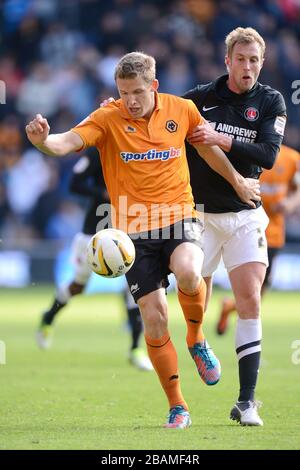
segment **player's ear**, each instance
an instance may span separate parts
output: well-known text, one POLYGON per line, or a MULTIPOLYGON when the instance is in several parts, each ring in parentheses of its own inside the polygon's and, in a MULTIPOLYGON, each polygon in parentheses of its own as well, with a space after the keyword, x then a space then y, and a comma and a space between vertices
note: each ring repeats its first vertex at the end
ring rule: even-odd
POLYGON ((156 79, 154 79, 151 85, 152 92, 153 91, 157 91, 159 87, 159 81, 156 79))
POLYGON ((224 63, 225 61, 226 68, 229 73, 229 71, 230 59, 228 55, 226 55, 225 58, 224 63))

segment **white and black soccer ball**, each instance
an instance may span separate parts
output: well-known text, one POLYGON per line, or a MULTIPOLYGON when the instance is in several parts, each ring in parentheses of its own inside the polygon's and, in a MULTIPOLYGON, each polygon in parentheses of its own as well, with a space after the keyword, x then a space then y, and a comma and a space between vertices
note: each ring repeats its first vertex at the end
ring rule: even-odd
POLYGON ((90 268, 97 274, 109 278, 113 278, 118 277, 128 272, 135 260, 135 248, 133 243, 129 236, 123 231, 116 229, 105 229, 96 233, 91 239, 87 248, 87 258, 90 268))

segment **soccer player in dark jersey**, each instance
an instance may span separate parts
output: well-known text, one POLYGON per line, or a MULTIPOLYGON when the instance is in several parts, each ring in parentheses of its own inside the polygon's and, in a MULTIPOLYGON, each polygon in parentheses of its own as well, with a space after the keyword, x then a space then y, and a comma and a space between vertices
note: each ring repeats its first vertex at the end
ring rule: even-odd
MULTIPOLYGON (((254 399, 260 359, 262 335, 260 313, 261 289, 268 265, 267 248, 265 232, 269 219, 259 201, 254 209, 242 202, 227 182, 209 167, 203 159, 197 158, 194 148, 189 145, 188 156, 193 193, 196 204, 204 204, 205 220, 204 261, 202 273, 207 285, 207 304, 212 288, 212 276, 222 257, 228 272, 236 302, 238 315, 235 345, 239 368, 240 389, 238 399, 231 411, 230 418, 244 425, 261 426, 263 422, 258 414, 258 404, 254 399)), ((189 143, 199 142, 203 144, 220 146, 236 170, 245 177, 259 178, 262 168, 271 169, 274 163, 283 138, 286 119, 286 107, 282 95, 277 91, 257 81, 264 61, 265 43, 262 37, 252 28, 244 28, 238 27, 225 38, 226 50, 225 62, 228 73, 205 85, 199 85, 185 94, 185 98, 191 99, 208 122, 204 125, 189 139, 189 143)))
MULTIPOLYGON (((74 278, 70 283, 59 286, 50 309, 43 313, 36 338, 38 344, 41 349, 47 349, 51 346, 53 337, 53 325, 57 315, 67 304, 72 297, 82 293, 92 273, 87 261, 86 250, 87 245, 92 235, 97 231, 96 227, 100 220, 96 213, 98 206, 103 203, 109 203, 109 198, 106 189, 103 177, 99 158, 97 150, 92 147, 78 161, 74 166, 70 184, 70 190, 74 193, 79 194, 90 199, 90 204, 85 217, 82 232, 77 234, 73 240, 72 249, 72 260, 75 269, 74 278)), ((139 369, 148 371, 153 370, 152 364, 144 350, 139 346, 139 342, 143 329, 143 325, 138 306, 135 303, 131 294, 128 289, 124 293, 131 336, 131 343, 129 355, 129 359, 130 363, 139 369)))

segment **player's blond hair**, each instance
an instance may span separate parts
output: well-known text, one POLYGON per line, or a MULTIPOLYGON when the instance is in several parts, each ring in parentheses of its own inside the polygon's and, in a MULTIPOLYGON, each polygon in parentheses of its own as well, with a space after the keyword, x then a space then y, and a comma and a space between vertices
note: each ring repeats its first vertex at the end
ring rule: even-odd
POLYGON ((156 63, 154 58, 142 52, 132 52, 123 56, 118 63, 116 67, 114 77, 116 81, 117 78, 124 79, 131 79, 141 77, 145 82, 150 83, 155 79, 156 75, 156 63))
POLYGON ((266 47, 265 42, 261 35, 253 28, 249 27, 245 28, 239 27, 232 31, 227 35, 225 40, 226 50, 226 56, 231 57, 233 49, 236 44, 249 44, 255 42, 259 44, 261 51, 261 57, 263 60, 264 56, 266 47))

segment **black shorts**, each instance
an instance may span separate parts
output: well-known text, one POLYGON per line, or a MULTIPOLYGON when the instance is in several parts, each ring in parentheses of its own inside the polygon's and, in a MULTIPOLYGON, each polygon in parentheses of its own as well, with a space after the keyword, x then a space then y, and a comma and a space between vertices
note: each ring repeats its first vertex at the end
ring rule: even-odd
POLYGON ((184 242, 190 242, 197 245, 202 249, 203 227, 203 223, 197 219, 186 219, 168 227, 155 231, 129 235, 131 237, 136 249, 136 258, 134 264, 126 275, 130 291, 134 298, 135 302, 143 296, 163 287, 167 288, 169 284, 167 275, 171 272, 169 268, 170 258, 175 248, 184 242))

